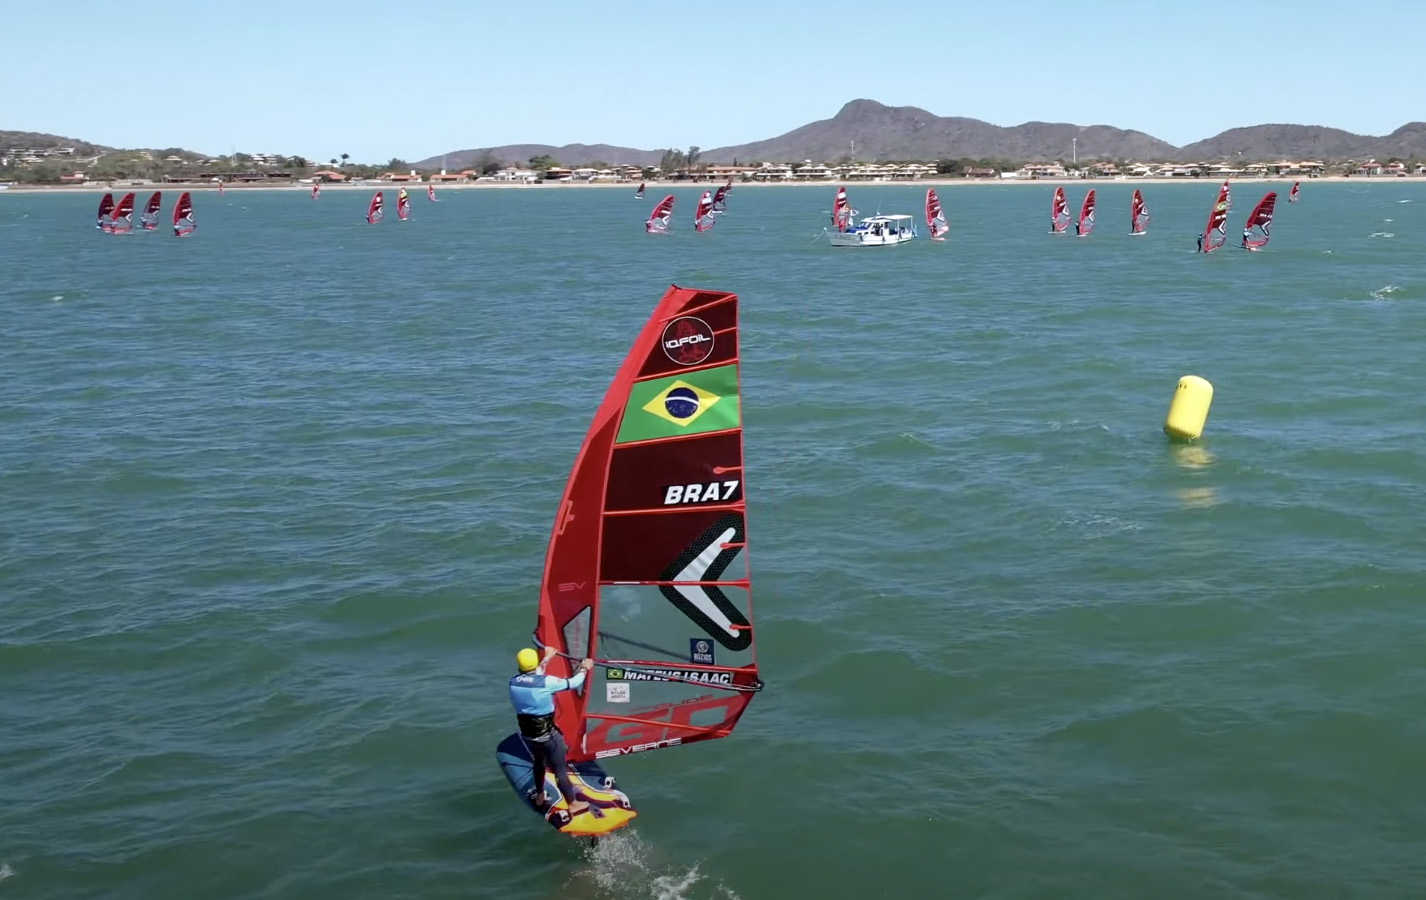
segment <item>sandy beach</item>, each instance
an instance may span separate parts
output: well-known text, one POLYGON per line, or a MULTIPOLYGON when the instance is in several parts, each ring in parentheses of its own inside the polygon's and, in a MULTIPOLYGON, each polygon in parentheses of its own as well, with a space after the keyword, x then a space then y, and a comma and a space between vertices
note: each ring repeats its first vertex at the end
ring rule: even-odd
MULTIPOLYGON (((1216 179, 1204 177, 1196 178, 1130 177, 1108 178, 1022 179, 1016 178, 994 179, 945 177, 884 181, 818 179, 814 181, 735 182, 736 189, 825 188, 839 184, 856 185, 897 185, 945 188, 996 185, 1057 185, 1081 182, 1102 184, 1131 183, 1137 185, 1196 183, 1213 183, 1216 179)), ((14 184, 0 192, 0 197, 17 193, 94 193, 155 190, 203 193, 217 193, 218 185, 197 183, 137 184, 126 182, 98 182, 82 185, 46 185, 14 184)), ((503 182, 475 182, 436 184, 437 192, 460 190, 635 190, 637 182, 557 182, 526 184, 503 182)), ((1326 175, 1315 178, 1276 176, 1232 179, 1234 184, 1253 183, 1290 185, 1293 181, 1422 181, 1423 176, 1360 176, 1326 175)), ((424 192, 426 183, 373 181, 358 183, 323 183, 322 191, 352 191, 399 190, 403 185, 413 192, 424 192)), ((224 190, 310 192, 310 184, 231 183, 224 185, 224 190)), ((704 187, 710 189, 720 183, 716 181, 645 181, 647 193, 671 189, 704 187)))

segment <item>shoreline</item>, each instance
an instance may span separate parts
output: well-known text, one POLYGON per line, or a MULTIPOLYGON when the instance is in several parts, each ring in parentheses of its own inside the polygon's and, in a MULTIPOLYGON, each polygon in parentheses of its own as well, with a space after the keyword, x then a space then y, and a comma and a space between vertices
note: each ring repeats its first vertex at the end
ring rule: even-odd
MULTIPOLYGON (((821 179, 816 181, 734 182, 734 188, 829 188, 837 186, 923 186, 941 188, 1008 185, 1067 186, 1075 184, 1114 185, 1216 184, 1216 179, 1183 177, 1024 179, 994 179, 948 177, 885 181, 821 179)), ((0 191, 0 197, 10 194, 92 194, 159 191, 216 193, 219 187, 210 183, 176 183, 139 185, 104 183, 76 185, 30 184, 15 183, 0 191)), ((472 190, 636 190, 637 182, 572 183, 568 182, 532 183, 468 182, 456 184, 436 184, 437 192, 472 190)), ((1426 176, 1363 176, 1325 175, 1314 178, 1286 176, 1232 179, 1232 183, 1289 184, 1295 181, 1314 182, 1426 182, 1426 176)), ((425 192, 426 182, 369 182, 364 184, 324 183, 321 191, 353 191, 398 190, 403 186, 414 192, 425 192)), ((224 183, 224 190, 245 191, 310 192, 311 184, 224 183)), ((718 181, 674 181, 670 182, 646 182, 646 195, 663 190, 695 188, 710 190, 722 183, 718 181)))

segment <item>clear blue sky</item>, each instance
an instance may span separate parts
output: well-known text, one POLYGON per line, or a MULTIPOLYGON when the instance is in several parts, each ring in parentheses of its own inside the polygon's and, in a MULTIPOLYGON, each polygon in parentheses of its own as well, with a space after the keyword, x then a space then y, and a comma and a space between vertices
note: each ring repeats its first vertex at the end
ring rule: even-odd
POLYGON ((1232 127, 1272 122, 1315 124, 1380 135, 1426 113, 1426 0, 1381 0, 1357 5, 1317 0, 1194 3, 1181 0, 1012 0, 1006 3, 923 2, 872 6, 850 0, 629 4, 428 0, 395 4, 362 0, 318 5, 260 0, 221 4, 150 0, 119 3, 82 0, 61 5, 7 3, 5 70, 29 74, 8 86, 0 103, 0 129, 43 131, 115 146, 182 146, 205 153, 272 152, 326 159, 347 151, 355 161, 415 160, 451 150, 514 143, 607 143, 645 149, 696 144, 708 148, 767 138, 836 113, 844 102, 860 97, 1008 125, 1034 120, 1133 127, 1180 146, 1232 127))

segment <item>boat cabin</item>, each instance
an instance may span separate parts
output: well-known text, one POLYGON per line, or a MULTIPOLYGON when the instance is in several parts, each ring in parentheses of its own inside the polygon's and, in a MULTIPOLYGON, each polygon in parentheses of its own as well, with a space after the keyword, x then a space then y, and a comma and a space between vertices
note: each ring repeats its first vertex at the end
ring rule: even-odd
POLYGON ((870 216, 852 224, 848 231, 840 232, 829 232, 829 242, 834 246, 889 246, 910 241, 916 237, 916 230, 913 216, 904 214, 870 216))

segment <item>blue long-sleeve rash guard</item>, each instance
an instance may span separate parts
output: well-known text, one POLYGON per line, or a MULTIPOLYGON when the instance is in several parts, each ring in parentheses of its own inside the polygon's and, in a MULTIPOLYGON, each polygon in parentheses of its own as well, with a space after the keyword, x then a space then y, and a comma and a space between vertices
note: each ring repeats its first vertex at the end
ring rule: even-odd
POLYGON ((574 677, 567 679, 544 674, 542 668, 530 673, 513 676, 509 683, 510 700, 518 715, 547 716, 554 712, 553 695, 564 690, 577 690, 584 684, 587 672, 581 669, 574 677))

